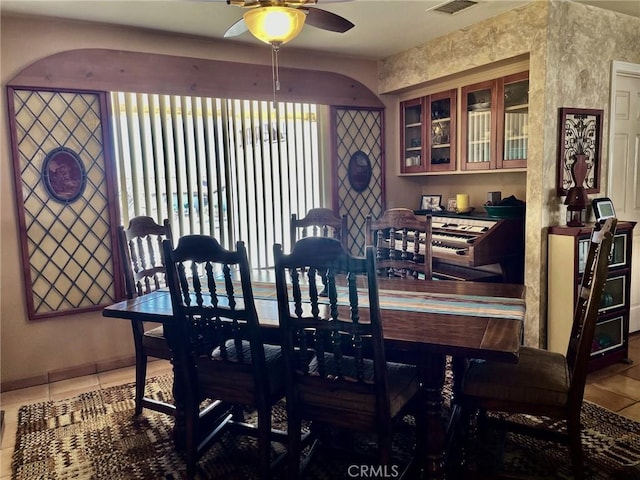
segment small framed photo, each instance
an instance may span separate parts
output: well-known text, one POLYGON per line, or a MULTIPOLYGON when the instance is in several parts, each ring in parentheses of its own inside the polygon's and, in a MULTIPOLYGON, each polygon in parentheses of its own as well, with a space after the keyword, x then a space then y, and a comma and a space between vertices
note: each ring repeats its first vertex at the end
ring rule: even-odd
POLYGON ((442 195, 421 195, 420 210, 441 210, 441 203, 442 195))
POLYGON ((457 202, 456 198, 449 198, 447 204, 447 211, 452 212, 456 212, 457 208, 457 202))

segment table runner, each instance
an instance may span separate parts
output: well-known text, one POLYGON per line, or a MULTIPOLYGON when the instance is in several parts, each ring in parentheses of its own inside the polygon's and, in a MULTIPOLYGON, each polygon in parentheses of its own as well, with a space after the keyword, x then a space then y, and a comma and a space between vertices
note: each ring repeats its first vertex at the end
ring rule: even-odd
MULTIPOLYGON (((379 296, 380 308, 383 310, 388 309, 443 314, 472 316, 524 320, 525 310, 525 299, 514 298, 433 293, 425 292, 411 292, 379 289, 379 296)), ((253 293, 255 299, 276 299, 276 294, 275 284, 266 282, 252 282, 253 293)), ((338 286, 338 299, 339 303, 347 304, 347 288, 338 286)), ((361 307, 368 307, 368 297, 364 295, 358 299, 361 307)))

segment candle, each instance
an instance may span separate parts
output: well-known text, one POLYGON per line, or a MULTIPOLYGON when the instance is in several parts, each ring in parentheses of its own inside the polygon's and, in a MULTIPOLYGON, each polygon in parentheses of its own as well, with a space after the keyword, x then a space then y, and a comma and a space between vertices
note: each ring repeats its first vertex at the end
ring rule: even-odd
POLYGON ((469 195, 467 194, 457 194, 456 197, 456 207, 458 211, 464 211, 468 209, 469 207, 469 195))

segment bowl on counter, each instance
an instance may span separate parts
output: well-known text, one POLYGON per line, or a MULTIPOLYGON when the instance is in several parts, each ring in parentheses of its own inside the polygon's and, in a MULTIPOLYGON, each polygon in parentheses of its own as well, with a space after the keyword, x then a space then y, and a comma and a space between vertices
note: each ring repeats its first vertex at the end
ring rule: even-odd
POLYGON ((484 205, 483 207, 486 211, 489 217, 498 218, 519 218, 524 217, 525 211, 525 204, 521 205, 494 206, 484 205))

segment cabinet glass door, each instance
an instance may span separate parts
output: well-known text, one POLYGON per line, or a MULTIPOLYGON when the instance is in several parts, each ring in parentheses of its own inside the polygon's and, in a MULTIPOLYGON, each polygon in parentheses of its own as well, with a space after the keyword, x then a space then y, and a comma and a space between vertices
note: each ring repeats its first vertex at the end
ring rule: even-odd
POLYGON ((601 354, 607 351, 624 345, 624 330, 625 324, 624 317, 620 315, 603 321, 599 321, 596 327, 591 352, 591 356, 601 354))
POLYGON ((423 113, 423 104, 421 99, 417 99, 404 102, 401 103, 402 125, 402 130, 401 134, 402 146, 401 172, 405 173, 420 172, 425 170, 424 164, 423 145, 423 125, 422 121, 423 113))
MULTIPOLYGON (((624 267, 627 263, 627 242, 628 234, 625 232, 614 235, 611 252, 609 258, 609 267, 611 268, 624 267)), ((583 237, 578 240, 578 270, 581 275, 584 271, 590 244, 590 237, 583 237)))
POLYGON ((461 165, 464 170, 483 170, 495 168, 495 154, 494 150, 495 140, 495 113, 496 81, 489 81, 466 87, 463 87, 461 104, 462 114, 462 132, 464 136, 461 143, 461 165))
POLYGON ((456 94, 456 90, 451 91, 429 96, 430 116, 429 161, 428 171, 446 171, 455 170, 455 145, 456 139, 455 134, 456 128, 455 124, 456 110, 455 102, 456 94))
POLYGON ((519 75, 504 78, 503 97, 504 105, 502 123, 502 142, 498 157, 499 168, 517 168, 526 166, 528 146, 528 114, 529 82, 528 78, 518 79, 519 75))

